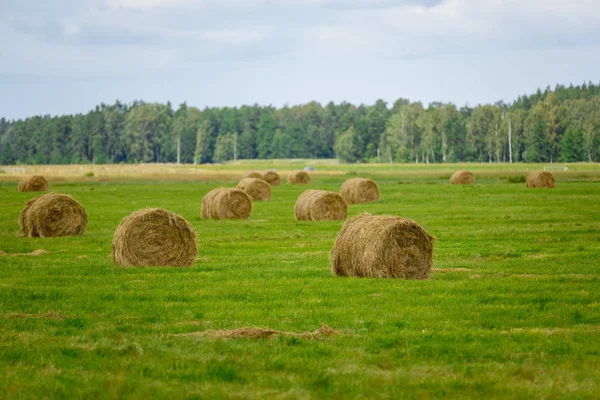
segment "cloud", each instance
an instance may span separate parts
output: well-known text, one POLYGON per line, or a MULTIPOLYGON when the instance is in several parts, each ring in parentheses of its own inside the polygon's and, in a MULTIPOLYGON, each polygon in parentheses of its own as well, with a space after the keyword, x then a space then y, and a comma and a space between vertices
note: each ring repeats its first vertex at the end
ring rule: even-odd
POLYGON ((348 55, 404 59, 431 57, 447 54, 484 53, 514 49, 554 47, 580 45, 594 45, 600 43, 600 26, 596 22, 600 17, 600 3, 587 0, 550 0, 546 1, 538 0, 515 1, 505 0, 446 0, 436 4, 420 4, 416 2, 397 5, 389 5, 384 9, 373 7, 369 9, 346 9, 339 12, 335 22, 313 27, 307 35, 307 48, 312 48, 316 53, 333 57, 348 55))

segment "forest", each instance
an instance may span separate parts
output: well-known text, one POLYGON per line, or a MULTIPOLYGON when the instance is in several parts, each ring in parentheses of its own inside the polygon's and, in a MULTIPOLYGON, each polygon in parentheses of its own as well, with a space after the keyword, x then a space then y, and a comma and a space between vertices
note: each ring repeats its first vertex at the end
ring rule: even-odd
POLYGON ((451 103, 434 102, 427 105, 401 98, 391 104, 379 99, 372 105, 329 102, 324 106, 317 102, 280 108, 259 105, 200 109, 184 103, 175 108, 171 104, 149 103, 141 101, 125 104, 117 101, 112 105, 101 104, 85 114, 53 116, 35 116, 21 120, 0 119, 0 164, 137 163, 141 162, 220 163, 238 159, 337 158, 343 162, 442 163, 447 162, 597 162, 600 158, 600 84, 590 82, 577 86, 557 86, 518 97, 514 102, 458 107, 451 103))

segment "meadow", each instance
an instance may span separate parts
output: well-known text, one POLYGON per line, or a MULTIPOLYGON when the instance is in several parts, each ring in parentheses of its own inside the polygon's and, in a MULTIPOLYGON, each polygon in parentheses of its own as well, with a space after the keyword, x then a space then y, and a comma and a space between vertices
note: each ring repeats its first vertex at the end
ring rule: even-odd
POLYGON ((476 185, 450 185, 447 180, 458 165, 341 165, 331 162, 298 161, 294 162, 244 162, 221 166, 118 166, 0 167, 0 250, 9 254, 0 258, 0 397, 9 399, 36 398, 245 398, 301 399, 324 398, 600 398, 600 166, 596 164, 571 164, 568 171, 556 172, 557 188, 528 190, 520 177, 541 165, 468 165, 477 176, 476 185), (328 255, 343 221, 296 222, 292 211, 296 198, 309 187, 337 191, 344 180, 355 175, 376 179, 382 195, 378 202, 349 206, 350 217, 363 212, 398 215, 416 220, 435 238, 434 269, 429 280, 417 281, 332 277, 328 255), (198 232, 198 258, 192 268, 115 268, 110 257, 112 236, 121 218, 143 207, 162 207, 184 216, 198 232), (70 194, 85 206, 89 219, 87 233, 79 237, 31 239, 18 236, 18 216, 26 201, 40 194, 16 192, 20 175, 39 171, 49 176, 51 191, 70 194), (214 187, 233 186, 244 171, 277 168, 282 171, 283 185, 274 187, 272 202, 254 202, 251 219, 245 221, 200 220, 201 197, 214 187), (269 328, 283 333, 263 338, 224 339, 218 332, 245 327, 269 328), (284 172, 308 164, 316 166, 311 185, 286 185, 284 172), (336 331, 334 335, 304 334, 317 331, 323 324, 336 331), (42 249, 46 254, 15 256, 42 249))

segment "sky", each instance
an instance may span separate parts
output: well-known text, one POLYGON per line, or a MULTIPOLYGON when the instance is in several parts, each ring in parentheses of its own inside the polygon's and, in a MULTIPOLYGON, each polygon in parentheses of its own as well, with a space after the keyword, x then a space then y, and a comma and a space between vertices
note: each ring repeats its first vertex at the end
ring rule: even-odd
POLYGON ((600 0, 37 0, 0 0, 0 117, 23 118, 34 115, 85 113, 100 103, 129 102, 136 100, 171 102, 174 107, 183 102, 195 107, 302 104, 315 100, 324 104, 330 101, 372 104, 379 98, 392 104, 399 97, 427 103, 434 101, 454 102, 457 106, 510 101, 549 85, 600 81, 600 0))

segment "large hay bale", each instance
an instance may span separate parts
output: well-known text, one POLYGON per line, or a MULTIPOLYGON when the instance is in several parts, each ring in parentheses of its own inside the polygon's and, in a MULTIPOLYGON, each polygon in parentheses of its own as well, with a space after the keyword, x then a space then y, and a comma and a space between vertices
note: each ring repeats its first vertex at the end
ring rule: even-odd
POLYGON ((274 171, 271 170, 264 173, 264 180, 268 182, 271 186, 279 186, 280 184, 280 177, 278 173, 274 171))
POLYGON ((303 171, 294 171, 289 174, 287 178, 287 182, 290 184, 309 184, 311 180, 310 176, 307 172, 303 171))
POLYGON ((33 176, 22 178, 18 184, 18 192, 48 191, 48 182, 44 176, 38 175, 33 175, 33 176))
POLYGON ((381 278, 427 279, 432 266, 433 248, 432 242, 434 238, 427 233, 418 223, 412 220, 393 216, 375 216, 368 214, 361 214, 345 222, 338 235, 330 255, 333 275, 381 278))
POLYGON ((261 179, 251 178, 244 178, 237 184, 237 188, 242 190, 247 193, 251 200, 262 201, 267 201, 271 199, 271 189, 269 184, 265 181, 261 179))
POLYGON ((263 175, 262 174, 258 172, 253 171, 251 172, 247 172, 244 174, 244 178, 249 178, 264 179, 263 175))
POLYGON ((218 188, 212 190, 205 195, 202 200, 201 215, 202 219, 249 219, 252 208, 252 202, 249 196, 243 190, 232 188, 218 188))
POLYGON ((351 178, 344 182, 341 187, 340 192, 341 196, 350 204, 363 203, 375 201, 379 199, 379 190, 377 185, 373 180, 366 178, 351 178))
POLYGON ((475 182, 475 177, 473 173, 469 171, 465 170, 459 170, 452 174, 450 181, 451 184, 474 184, 475 182))
POLYGON ((306 220, 310 221, 325 220, 341 220, 347 218, 348 205, 346 201, 339 193, 322 190, 313 190, 311 189, 304 192, 299 196, 295 204, 294 214, 297 220, 306 220))
POLYGON ((73 236, 81 235, 86 232, 87 222, 87 213, 81 204, 68 195, 53 193, 49 193, 29 200, 20 215, 20 221, 21 231, 25 236, 32 237, 50 237, 73 236))
POLYGON ((126 217, 121 221, 114 234, 112 244, 112 255, 114 263, 123 267, 146 266, 171 266, 178 267, 191 266, 195 260, 197 255, 196 234, 193 227, 182 217, 169 211, 159 208, 148 208, 137 211, 126 217))
POLYGON ((555 185, 555 180, 553 176, 550 172, 544 171, 535 171, 528 174, 526 181, 526 188, 555 188, 556 184, 555 185))

